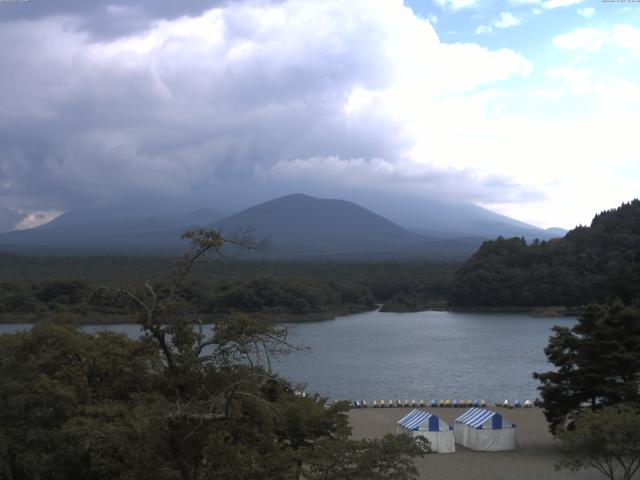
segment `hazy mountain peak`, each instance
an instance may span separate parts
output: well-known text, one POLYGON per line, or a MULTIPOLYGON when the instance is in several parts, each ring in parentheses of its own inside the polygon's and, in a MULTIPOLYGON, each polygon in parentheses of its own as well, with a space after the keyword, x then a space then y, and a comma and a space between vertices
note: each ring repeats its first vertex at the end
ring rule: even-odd
POLYGON ((472 253, 483 240, 504 237, 550 238, 564 234, 541 229, 469 204, 453 204, 442 201, 400 196, 376 196, 378 208, 372 208, 370 203, 332 198, 321 198, 302 193, 291 193, 253 206, 225 218, 218 211, 208 208, 189 210, 185 204, 173 205, 157 201, 96 207, 67 212, 48 224, 31 230, 0 235, 0 244, 15 249, 60 249, 70 252, 85 250, 132 253, 142 251, 146 254, 157 252, 175 253, 186 246, 179 236, 187 228, 209 225, 231 235, 249 227, 257 239, 267 239, 271 244, 270 254, 275 257, 339 256, 344 257, 417 257, 460 258, 472 253), (412 229, 402 222, 402 218, 412 220, 412 229))
POLYGON ((401 227, 387 219, 354 203, 342 200, 318 198, 303 194, 291 194, 256 205, 215 223, 213 226, 229 234, 249 227, 256 237, 269 239, 274 249, 280 253, 292 252, 303 253, 341 253, 386 250, 422 240, 420 236, 401 227))

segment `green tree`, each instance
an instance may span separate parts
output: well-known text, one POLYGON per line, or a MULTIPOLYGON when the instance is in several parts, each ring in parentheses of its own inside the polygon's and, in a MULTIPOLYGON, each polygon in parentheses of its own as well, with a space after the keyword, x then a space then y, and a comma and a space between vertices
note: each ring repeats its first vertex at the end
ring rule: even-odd
POLYGON ((387 434, 381 439, 353 441, 345 440, 319 442, 313 450, 309 452, 306 464, 304 476, 305 480, 382 480, 386 479, 403 480, 415 479, 418 473, 413 461, 414 457, 422 457, 429 449, 429 442, 424 439, 415 440, 407 435, 397 435, 387 434))
POLYGON ((554 332, 545 351, 547 358, 558 370, 542 373, 534 373, 534 377, 542 383, 539 389, 541 393, 545 415, 550 424, 551 431, 555 432, 558 427, 571 420, 587 405, 592 409, 596 409, 603 405, 609 405, 630 402, 640 403, 640 312, 638 308, 626 306, 619 301, 613 301, 605 305, 590 305, 574 327, 570 329, 565 327, 554 327, 554 332))
POLYGON ((527 307, 550 306, 564 306, 575 307, 594 302, 604 302, 613 297, 618 297, 628 304, 640 298, 640 200, 636 199, 615 209, 597 214, 589 227, 580 226, 570 231, 562 238, 528 244, 522 239, 515 238, 507 239, 501 238, 485 242, 475 254, 458 269, 450 285, 449 298, 451 303, 457 306, 522 306, 527 307))
POLYGON ((114 472, 147 472, 141 478, 168 478, 161 473, 165 464, 156 431, 158 425, 153 416, 155 404, 163 405, 155 413, 166 410, 164 399, 154 392, 160 365, 158 353, 143 344, 113 333, 85 334, 70 325, 43 323, 36 325, 28 332, 0 336, 0 458, 0 472, 10 472, 4 476, 12 480, 74 478, 119 478, 114 472), (144 457, 153 457, 155 462, 145 462, 144 457))
POLYGON ((597 412, 587 411, 580 414, 571 429, 561 429, 558 433, 558 437, 562 443, 565 458, 555 467, 576 471, 587 468, 594 468, 611 480, 631 480, 640 468, 640 413, 637 406, 621 405, 606 407, 597 412))
POLYGON ((386 479, 413 479, 416 473, 411 460, 420 454, 412 440, 388 438, 382 441, 358 442, 351 440, 344 402, 325 408, 325 399, 318 396, 299 397, 289 383, 270 370, 271 357, 284 354, 298 348, 288 342, 286 329, 274 327, 244 315, 230 315, 207 330, 183 293, 184 281, 198 262, 221 255, 227 246, 257 247, 247 239, 227 240, 216 231, 202 230, 185 234, 194 248, 177 261, 175 273, 169 282, 163 284, 148 282, 140 288, 118 288, 117 293, 137 307, 144 338, 135 341, 112 333, 89 335, 68 324, 42 323, 28 332, 0 336, 0 475, 12 480, 112 479, 207 480, 282 479, 301 480, 309 477, 323 457, 336 460, 339 451, 354 452, 343 468, 358 464, 363 478, 386 479))

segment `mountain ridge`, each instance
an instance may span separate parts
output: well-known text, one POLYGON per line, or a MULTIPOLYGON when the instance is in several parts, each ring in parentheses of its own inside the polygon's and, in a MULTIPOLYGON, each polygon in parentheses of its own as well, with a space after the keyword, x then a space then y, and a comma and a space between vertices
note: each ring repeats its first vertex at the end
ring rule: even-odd
MULTIPOLYGON (((210 209, 202 209, 184 214, 164 215, 156 208, 151 216, 140 216, 144 209, 139 206, 129 209, 124 207, 112 208, 103 207, 67 212, 49 223, 30 230, 17 231, 0 235, 0 247, 13 251, 26 249, 53 250, 68 252, 75 250, 105 253, 150 254, 174 254, 186 248, 186 243, 180 240, 180 235, 185 228, 206 226, 219 229, 229 236, 250 226, 256 239, 269 239, 271 244, 267 254, 275 258, 339 259, 353 257, 365 259, 386 258, 442 257, 447 259, 467 257, 477 249, 486 237, 469 234, 461 224, 460 230, 449 234, 410 231, 392 220, 355 202, 336 198, 318 198, 302 193, 294 193, 269 200, 227 216, 210 209)), ((427 212, 433 216, 442 216, 447 212, 427 212)), ((513 219, 512 226, 521 223, 513 219)))

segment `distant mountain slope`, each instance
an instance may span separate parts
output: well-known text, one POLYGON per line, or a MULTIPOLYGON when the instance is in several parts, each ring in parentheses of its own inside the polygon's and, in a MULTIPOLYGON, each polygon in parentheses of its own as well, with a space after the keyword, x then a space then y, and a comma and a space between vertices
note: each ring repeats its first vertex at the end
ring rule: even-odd
POLYGON ((67 212, 45 225, 28 230, 0 235, 0 248, 15 252, 71 254, 97 253, 134 254, 175 254, 187 247, 179 235, 188 227, 208 225, 223 230, 227 235, 251 227, 257 239, 267 238, 271 245, 267 253, 271 258, 358 260, 429 258, 452 260, 465 259, 479 247, 483 240, 495 238, 499 235, 533 238, 550 238, 555 234, 472 205, 455 204, 409 197, 381 195, 375 198, 382 210, 403 214, 405 219, 415 218, 422 222, 419 231, 413 231, 357 203, 336 199, 321 199, 302 194, 293 194, 267 201, 225 218, 218 211, 202 209, 188 213, 179 211, 184 205, 167 205, 167 201, 128 201, 115 206, 86 208, 67 212))
POLYGON ((7 232, 13 230, 24 217, 24 216, 17 212, 8 208, 0 207, 0 233, 7 232))
POLYGON ((0 247, 7 247, 12 250, 37 250, 46 253, 50 250, 59 250, 84 252, 133 253, 153 253, 159 249, 168 253, 173 253, 184 245, 180 240, 180 234, 189 227, 202 226, 216 220, 223 215, 208 208, 169 217, 127 217, 125 211, 98 208, 65 213, 47 224, 27 230, 8 232, 0 236, 0 247))
POLYGON ((254 236, 259 239, 265 238, 269 241, 271 253, 277 256, 291 255, 361 254, 367 252, 377 252, 400 251, 404 248, 416 245, 424 241, 424 237, 408 231, 388 220, 354 203, 335 199, 320 199, 302 194, 294 194, 275 199, 252 207, 217 222, 211 225, 227 234, 233 234, 245 228, 251 227, 254 236))
POLYGON ((479 250, 458 270, 451 284, 451 303, 458 306, 575 306, 616 296, 628 302, 634 299, 640 299, 640 201, 636 199, 617 208, 596 215, 589 227, 580 226, 568 232, 565 237, 529 245, 516 238, 485 242, 479 250))
POLYGON ((524 237, 529 240, 538 239, 544 240, 563 235, 567 232, 562 229, 557 229, 546 230, 494 212, 470 203, 444 201, 431 198, 420 198, 408 195, 394 194, 375 195, 371 194, 354 194, 354 200, 360 204, 378 213, 409 230, 432 237, 441 238, 471 237, 485 239, 493 239, 499 236, 508 237, 524 237))
POLYGON ((552 236, 552 238, 556 238, 565 236, 568 232, 568 230, 562 228, 556 227, 551 227, 544 230, 549 233, 548 234, 552 236))

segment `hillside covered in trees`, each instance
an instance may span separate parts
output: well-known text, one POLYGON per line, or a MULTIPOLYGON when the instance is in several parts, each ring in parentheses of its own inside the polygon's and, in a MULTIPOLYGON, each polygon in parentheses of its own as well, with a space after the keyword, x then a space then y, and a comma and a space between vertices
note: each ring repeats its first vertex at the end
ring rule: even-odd
POLYGON ((450 305, 461 307, 499 307, 578 306, 593 302, 601 302, 611 297, 617 297, 628 303, 640 299, 640 201, 636 199, 617 208, 596 215, 590 226, 580 226, 570 231, 562 238, 528 244, 521 238, 506 239, 501 237, 496 240, 485 242, 481 247, 456 273, 450 286, 450 305))

